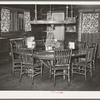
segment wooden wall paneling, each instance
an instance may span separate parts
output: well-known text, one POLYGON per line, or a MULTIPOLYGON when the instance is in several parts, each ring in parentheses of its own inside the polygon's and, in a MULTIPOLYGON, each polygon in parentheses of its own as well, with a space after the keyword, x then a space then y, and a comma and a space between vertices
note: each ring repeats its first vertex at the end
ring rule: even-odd
POLYGON ((79 12, 79 21, 78 26, 79 24, 78 31, 78 40, 81 41, 81 31, 82 27, 81 22, 82 24, 82 12, 79 12))
POLYGON ((95 39, 98 44, 98 46, 97 57, 100 58, 100 9, 98 10, 97 8, 97 10, 99 13, 99 21, 98 30, 98 34, 97 34, 95 39))
POLYGON ((6 61, 8 62, 9 60, 9 40, 5 38, 0 38, 0 63, 6 61))

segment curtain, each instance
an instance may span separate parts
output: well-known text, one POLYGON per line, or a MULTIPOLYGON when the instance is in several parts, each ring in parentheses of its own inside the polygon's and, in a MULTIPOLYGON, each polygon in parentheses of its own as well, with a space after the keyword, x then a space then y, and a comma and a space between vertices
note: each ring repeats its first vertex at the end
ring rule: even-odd
POLYGON ((1 10, 1 32, 9 32, 10 28, 10 10, 3 8, 1 10))
POLYGON ((85 41, 87 45, 89 45, 90 47, 91 43, 96 42, 97 42, 98 38, 98 30, 99 26, 98 28, 99 24, 99 13, 93 13, 95 12, 91 13, 83 13, 82 16, 81 30, 81 41, 85 41))
POLYGON ((24 19, 25 31, 31 31, 31 27, 30 20, 30 12, 29 11, 25 11, 24 14, 24 19))
POLYGON ((79 27, 79 32, 78 37, 79 35, 78 39, 82 41, 86 42, 86 45, 91 46, 92 43, 98 43, 98 52, 97 57, 100 58, 100 41, 99 43, 100 39, 99 26, 99 22, 100 18, 99 20, 99 14, 100 12, 91 12, 93 11, 90 12, 86 11, 84 12, 80 11, 79 27))

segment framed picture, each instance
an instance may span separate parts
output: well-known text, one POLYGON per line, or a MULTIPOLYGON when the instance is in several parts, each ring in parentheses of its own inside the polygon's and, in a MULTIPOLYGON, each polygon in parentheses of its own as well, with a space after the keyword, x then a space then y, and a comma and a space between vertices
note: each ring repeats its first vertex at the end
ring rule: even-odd
POLYGON ((66 26, 66 32, 76 32, 76 25, 72 25, 70 26, 66 26))

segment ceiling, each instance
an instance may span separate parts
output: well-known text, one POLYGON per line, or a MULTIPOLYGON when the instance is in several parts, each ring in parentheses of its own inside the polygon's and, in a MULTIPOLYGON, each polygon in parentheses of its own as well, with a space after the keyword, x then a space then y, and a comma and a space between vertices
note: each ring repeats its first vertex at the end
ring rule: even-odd
MULTIPOLYGON (((42 4, 38 4, 37 7, 37 11, 41 13, 40 14, 42 13, 42 15, 47 13, 46 12, 50 11, 50 7, 51 7, 51 11, 66 11, 66 5, 52 5, 44 4, 46 5, 42 4)), ((74 12, 74 16, 77 16, 79 8, 80 9, 100 9, 100 5, 72 5, 73 7, 74 12)), ((22 4, 17 5, 13 4, 14 5, 9 5, 5 4, 7 5, 0 5, 0 6, 4 6, 12 8, 26 9, 33 11, 33 13, 35 9, 35 5, 31 4, 25 5, 27 4, 22 5, 22 4)), ((70 8, 71 10, 71 5, 67 5, 69 6, 69 13, 71 11, 70 8)))
MULTIPOLYGON (((100 5, 73 5, 73 8, 77 10, 78 9, 100 9, 100 5)), ((18 5, 12 4, 14 5, 0 5, 2 6, 13 7, 18 8, 27 9, 34 10, 35 6, 34 8, 34 5, 29 4, 31 5, 24 5, 26 4, 22 5, 23 4, 18 5)), ((52 9, 63 9, 67 6, 65 5, 52 5, 51 4, 52 9)), ((46 5, 41 4, 36 6, 39 8, 37 9, 42 8, 48 8, 49 10, 50 6, 50 5, 46 4, 46 5)), ((70 5, 69 4, 69 6, 70 6, 70 5)))

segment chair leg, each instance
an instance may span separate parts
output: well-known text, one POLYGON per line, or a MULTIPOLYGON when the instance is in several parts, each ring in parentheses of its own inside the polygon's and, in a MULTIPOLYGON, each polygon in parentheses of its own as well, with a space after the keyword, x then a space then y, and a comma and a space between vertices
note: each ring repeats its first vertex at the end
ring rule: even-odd
POLYGON ((56 70, 54 70, 54 87, 56 84, 56 76, 55 73, 56 75, 56 70))
POLYGON ((20 75, 19 84, 21 82, 23 73, 22 72, 22 66, 21 69, 20 75))
POLYGON ((68 82, 70 82, 70 68, 68 66, 68 82))
POLYGON ((11 72, 14 76, 14 65, 12 65, 12 72, 11 72))
POLYGON ((95 61, 93 61, 93 69, 95 72, 95 68, 96 66, 95 61))
POLYGON ((15 75, 15 72, 13 68, 11 71, 12 76, 13 75, 15 75))
POLYGON ((87 72, 85 67, 85 81, 87 78, 87 72))
POLYGON ((43 66, 41 64, 41 77, 43 80, 43 66))
POLYGON ((71 69, 71 75, 73 80, 73 63, 71 69))
POLYGON ((63 70, 64 75, 63 76, 64 81, 65 79, 66 70, 63 70))
POLYGON ((52 74, 51 66, 50 65, 49 76, 50 78, 52 74))
POLYGON ((34 85, 34 75, 32 75, 32 85, 34 85))
POLYGON ((92 77, 92 65, 90 65, 90 69, 91 79, 92 77))
POLYGON ((19 84, 21 82, 22 78, 22 76, 23 74, 20 75, 19 84))
POLYGON ((52 72, 50 68, 49 76, 51 79, 51 74, 52 72))
POLYGON ((71 72, 72 80, 74 77, 73 71, 71 72))

